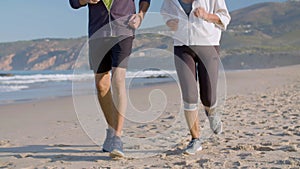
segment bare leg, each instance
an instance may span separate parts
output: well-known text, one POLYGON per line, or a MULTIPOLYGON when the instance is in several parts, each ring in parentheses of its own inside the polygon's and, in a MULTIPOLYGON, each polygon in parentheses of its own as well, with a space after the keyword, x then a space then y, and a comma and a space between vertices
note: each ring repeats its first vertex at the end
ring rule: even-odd
POLYGON ((106 120, 109 127, 113 127, 114 129, 115 124, 113 110, 113 103, 111 91, 110 86, 111 88, 111 79, 109 71, 104 73, 96 74, 95 77, 95 79, 97 91, 98 100, 102 109, 103 112, 106 120))
POLYGON ((185 109, 185 116, 187 123, 188 126, 190 130, 190 132, 192 136, 192 138, 199 138, 200 136, 200 130, 199 125, 198 112, 197 110, 193 111, 186 111, 185 109))
POLYGON ((124 120, 124 115, 127 105, 126 93, 125 82, 126 69, 122 68, 113 68, 112 72, 113 76, 111 80, 110 73, 108 72, 97 74, 95 76, 96 82, 96 86, 98 93, 98 98, 100 105, 102 109, 108 125, 115 129, 116 133, 115 133, 117 136, 121 136, 124 120), (111 89, 111 85, 113 90, 113 94, 112 95, 111 89))
POLYGON ((112 70, 112 84, 114 107, 114 114, 116 123, 115 123, 114 127, 117 136, 121 136, 123 127, 124 121, 125 112, 127 107, 127 102, 126 91, 125 82, 126 70, 125 68, 121 68, 113 67, 112 70))

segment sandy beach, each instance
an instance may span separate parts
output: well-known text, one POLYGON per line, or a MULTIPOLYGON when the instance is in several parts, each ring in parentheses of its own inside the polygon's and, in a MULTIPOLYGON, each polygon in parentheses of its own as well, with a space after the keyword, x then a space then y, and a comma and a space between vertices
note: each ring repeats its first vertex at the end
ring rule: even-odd
MULTIPOLYGON (((108 157, 108 153, 101 152, 101 147, 97 145, 98 141, 90 138, 85 131, 87 131, 79 120, 81 116, 75 111, 73 97, 68 97, 34 102, 4 105, 0 107, 0 168, 93 168, 244 168, 299 168, 300 163, 300 65, 269 69, 238 71, 226 72, 227 90, 227 96, 223 115, 224 129, 222 135, 208 137, 203 144, 203 150, 195 155, 187 156, 182 153, 190 138, 185 121, 178 113, 181 102, 177 84, 166 84, 136 89, 129 91, 133 98, 146 95, 159 87, 164 91, 168 104, 163 110, 157 109, 154 113, 159 112, 159 118, 143 125, 128 120, 124 127, 124 133, 125 151, 134 153, 123 159, 115 160, 108 157), (141 157, 136 153, 139 149, 148 150, 159 150, 152 155, 141 157), (152 138, 145 141, 146 146, 140 145, 145 137, 152 138)), ((144 99, 138 99, 131 101, 135 106, 144 109, 150 105, 142 105, 144 99)), ((105 135, 104 128, 99 129, 95 126, 89 131, 95 132, 94 136, 105 135)), ((88 105, 93 104, 86 100, 86 111, 94 111, 88 105)), ((92 117, 96 122, 99 117, 92 117)), ((159 98, 152 98, 159 101, 159 98)))

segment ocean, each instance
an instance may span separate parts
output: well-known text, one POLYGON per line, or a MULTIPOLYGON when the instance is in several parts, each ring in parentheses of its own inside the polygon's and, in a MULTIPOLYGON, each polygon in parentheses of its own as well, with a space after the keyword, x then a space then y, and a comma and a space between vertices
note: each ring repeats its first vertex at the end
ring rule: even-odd
MULTIPOLYGON (((93 73, 90 71, 75 72, 71 70, 65 71, 0 71, 0 105, 27 102, 39 100, 55 98, 59 97, 72 96, 73 93, 84 95, 93 94, 95 91, 93 73), (8 74, 12 76, 3 76, 8 74)), ((126 88, 137 88, 156 84, 173 82, 176 81, 176 71, 170 70, 147 69, 142 71, 128 71, 126 75, 126 88)))

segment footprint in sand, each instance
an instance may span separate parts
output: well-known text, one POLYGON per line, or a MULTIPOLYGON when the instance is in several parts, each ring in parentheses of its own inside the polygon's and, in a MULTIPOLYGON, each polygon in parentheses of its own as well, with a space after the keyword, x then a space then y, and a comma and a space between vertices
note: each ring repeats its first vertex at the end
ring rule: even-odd
POLYGON ((236 146, 232 147, 232 149, 237 151, 241 150, 246 151, 254 151, 252 150, 257 151, 275 151, 275 149, 271 146, 263 146, 257 145, 243 144, 239 144, 236 146))
POLYGON ((0 168, 11 168, 15 165, 11 162, 1 162, 0 160, 0 168))
POLYGON ((11 147, 12 145, 9 140, 1 140, 0 143, 0 147, 11 147))

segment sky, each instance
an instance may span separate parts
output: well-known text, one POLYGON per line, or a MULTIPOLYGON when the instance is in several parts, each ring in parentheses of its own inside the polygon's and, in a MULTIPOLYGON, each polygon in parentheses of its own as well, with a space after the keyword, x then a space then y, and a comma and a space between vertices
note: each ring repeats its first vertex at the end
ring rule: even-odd
MULTIPOLYGON (((86 7, 76 10, 71 8, 68 0, 25 0, 27 1, 19 0, 1 0, 0 9, 0 42, 8 42, 24 40, 28 40, 46 38, 74 38, 88 35, 87 34, 87 22, 88 24, 87 12, 88 12, 86 7)), ((271 2, 282 2, 286 0, 226 0, 227 8, 231 11, 238 9, 257 3, 273 1, 271 2)), ((158 12, 163 1, 164 0, 152 0, 151 6, 149 10, 151 12, 158 12)), ((137 4, 139 0, 135 0, 137 4)))

